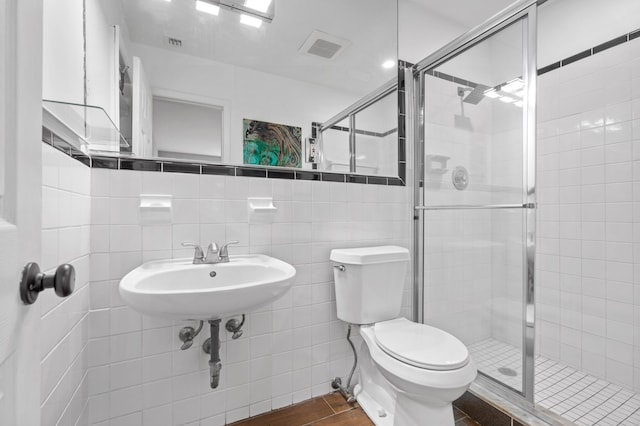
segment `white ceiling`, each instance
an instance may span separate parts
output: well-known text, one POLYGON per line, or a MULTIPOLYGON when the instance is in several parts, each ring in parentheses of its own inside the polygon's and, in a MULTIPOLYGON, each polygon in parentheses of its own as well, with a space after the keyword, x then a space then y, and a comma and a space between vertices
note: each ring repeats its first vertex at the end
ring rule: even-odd
POLYGON ((420 5, 430 12, 462 27, 470 29, 478 25, 516 1, 517 0, 414 0, 408 0, 420 5))
MULTIPOLYGON (((341 89, 361 96, 370 92, 395 76, 395 69, 384 69, 380 66, 385 60, 396 59, 398 46, 397 3, 392 0, 276 0, 275 17, 271 24, 263 24, 260 30, 239 24, 239 15, 222 9, 218 17, 195 11, 195 0, 173 0, 169 3, 162 0, 121 0, 129 35, 132 42, 168 49, 233 65, 255 69, 295 79, 341 89), (314 29, 349 40, 350 44, 338 57, 328 60, 303 54, 297 51, 314 29), (166 42, 169 37, 181 39, 183 43, 181 48, 170 47, 166 42)), ((513 0, 398 0, 420 6, 422 13, 428 15, 431 31, 437 32, 441 24, 443 36, 436 43, 442 43, 449 40, 480 23, 510 4, 513 0)))
POLYGON ((162 48, 176 49, 168 46, 166 41, 168 37, 180 38, 184 44, 177 50, 183 53, 305 81, 331 86, 365 95, 395 76, 395 69, 385 70, 380 66, 385 60, 396 59, 397 46, 396 7, 395 1, 385 0, 276 0, 275 18, 273 22, 256 29, 239 23, 239 15, 222 9, 219 16, 208 15, 195 10, 195 0, 174 0, 170 3, 160 0, 122 0, 131 41, 162 48), (338 57, 330 60, 303 54, 297 51, 314 29, 351 41, 349 45, 338 57))

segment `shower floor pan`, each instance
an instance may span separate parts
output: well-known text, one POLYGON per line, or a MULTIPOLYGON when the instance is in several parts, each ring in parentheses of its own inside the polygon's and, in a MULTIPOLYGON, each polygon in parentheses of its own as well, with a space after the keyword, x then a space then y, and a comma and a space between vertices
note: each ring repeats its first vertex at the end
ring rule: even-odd
MULTIPOLYGON (((581 426, 614 426, 618 425, 631 426, 640 426, 640 394, 598 378, 542 356, 537 356, 535 362, 535 403, 581 426)), ((516 389, 520 389, 522 381, 522 362, 521 353, 517 348, 493 339, 487 339, 468 346, 471 354, 479 369, 489 375, 516 389)))

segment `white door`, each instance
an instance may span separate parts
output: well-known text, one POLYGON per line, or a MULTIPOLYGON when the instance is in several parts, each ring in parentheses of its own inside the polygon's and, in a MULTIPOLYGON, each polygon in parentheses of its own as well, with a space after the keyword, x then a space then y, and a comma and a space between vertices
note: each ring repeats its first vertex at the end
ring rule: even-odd
POLYGON ((20 300, 18 289, 22 269, 27 262, 38 261, 40 257, 41 209, 41 166, 42 66, 42 0, 0 0, 0 425, 36 426, 40 424, 40 353, 38 328, 39 312, 38 305, 24 306, 20 300))
POLYGON ((132 151, 135 156, 140 157, 149 157, 153 156, 152 138, 152 92, 144 71, 140 58, 134 56, 132 69, 133 73, 133 79, 132 86, 133 90, 132 99, 132 151))

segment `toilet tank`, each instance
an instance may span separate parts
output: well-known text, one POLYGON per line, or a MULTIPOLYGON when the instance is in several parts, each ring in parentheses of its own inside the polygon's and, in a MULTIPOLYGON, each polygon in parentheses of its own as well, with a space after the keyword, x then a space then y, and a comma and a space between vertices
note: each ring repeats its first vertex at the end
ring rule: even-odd
POLYGON ((338 318, 346 322, 356 324, 369 324, 397 318, 400 313, 407 266, 409 258, 409 252, 406 248, 395 246, 378 246, 361 248, 341 249, 331 250, 330 259, 333 263, 338 318))

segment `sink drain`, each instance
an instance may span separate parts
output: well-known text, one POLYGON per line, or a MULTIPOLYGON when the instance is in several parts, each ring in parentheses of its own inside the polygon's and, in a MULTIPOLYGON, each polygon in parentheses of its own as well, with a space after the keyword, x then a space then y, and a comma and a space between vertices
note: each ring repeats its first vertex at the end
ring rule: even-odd
POLYGON ((506 367, 500 367, 499 369, 498 367, 498 372, 506 376, 514 377, 517 376, 517 372, 513 369, 506 367))

